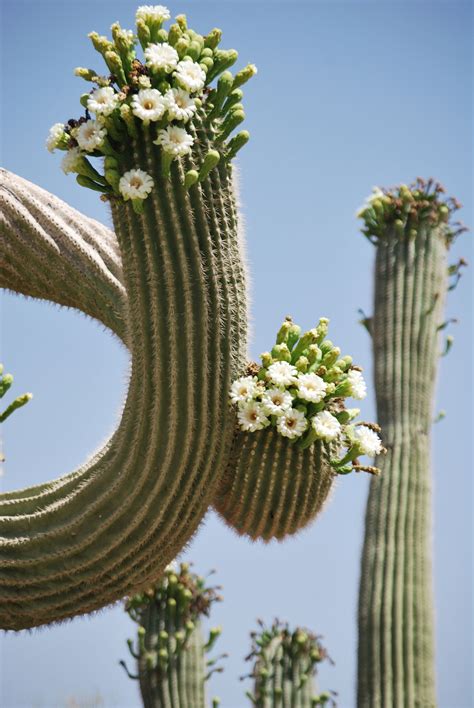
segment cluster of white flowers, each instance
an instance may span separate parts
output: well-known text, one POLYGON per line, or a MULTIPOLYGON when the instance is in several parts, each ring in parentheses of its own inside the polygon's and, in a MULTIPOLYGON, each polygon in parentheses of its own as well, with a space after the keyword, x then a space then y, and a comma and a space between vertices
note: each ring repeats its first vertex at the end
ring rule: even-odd
POLYGON ((328 320, 322 317, 318 327, 301 335, 301 330, 287 317, 279 332, 273 354, 265 353, 262 357, 262 365, 255 374, 241 377, 232 384, 230 391, 230 400, 237 408, 238 424, 243 431, 254 432, 272 427, 282 436, 293 441, 300 440, 299 444, 303 450, 317 441, 335 444, 339 449, 346 448, 346 452, 340 459, 332 458, 331 463, 335 470, 346 474, 355 463, 361 469, 367 469, 354 462, 359 455, 376 456, 384 450, 375 424, 352 423, 361 410, 346 408, 341 400, 350 397, 360 400, 366 397, 367 387, 360 370, 352 365, 351 357, 340 357, 340 349, 324 339, 328 320), (277 353, 284 353, 286 348, 285 360, 276 359, 277 353))
POLYGON ((281 435, 290 439, 299 438, 312 425, 317 437, 328 442, 336 439, 342 430, 336 417, 326 410, 308 418, 304 411, 298 408, 298 404, 319 403, 323 400, 328 386, 322 378, 315 373, 301 373, 292 365, 284 361, 276 361, 268 367, 265 383, 254 376, 241 377, 232 384, 230 392, 230 400, 238 406, 238 419, 241 429, 252 433, 273 424, 281 435))

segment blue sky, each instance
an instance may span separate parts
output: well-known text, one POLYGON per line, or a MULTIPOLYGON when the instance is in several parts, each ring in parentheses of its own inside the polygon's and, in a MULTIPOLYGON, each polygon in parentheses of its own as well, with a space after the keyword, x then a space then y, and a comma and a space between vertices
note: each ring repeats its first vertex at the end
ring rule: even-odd
MULTIPOLYGON (((371 373, 370 341, 358 321, 357 308, 371 312, 373 249, 360 234, 354 213, 374 184, 389 185, 433 174, 465 205, 460 217, 472 226, 471 5, 466 2, 248 2, 171 2, 171 13, 187 12, 190 24, 203 33, 217 25, 224 30, 223 46, 240 50, 239 67, 253 60, 260 72, 245 89, 246 123, 252 139, 239 156, 243 207, 252 280, 252 357, 268 348, 283 317, 289 313, 306 329, 323 315, 331 318, 330 338, 371 373)), ((203 572, 215 566, 226 597, 211 619, 225 628, 218 647, 230 653, 225 673, 212 682, 212 693, 221 696, 223 708, 244 708, 244 687, 238 680, 249 645, 248 634, 259 616, 270 622, 275 615, 321 632, 336 666, 321 670, 321 687, 337 689, 341 708, 354 707, 358 571, 368 479, 360 474, 342 478, 325 513, 315 525, 284 543, 266 546, 239 539, 211 513, 185 554, 203 572)), ((118 343, 96 324, 77 313, 3 294, 0 358, 16 376, 15 392, 31 390, 36 398, 6 423, 2 432, 6 461, 2 488, 10 489, 54 478, 80 464, 113 430, 126 389, 128 356, 118 343)), ((100 66, 86 36, 93 29, 105 34, 113 20, 132 28, 136 3, 127 0, 68 2, 2 0, 2 38, 3 62, 2 165, 51 191, 89 215, 110 224, 105 204, 59 170, 59 157, 48 155, 43 144, 50 125, 76 115, 84 84, 71 73, 75 66, 100 66)), ((436 408, 447 409, 447 418, 433 430, 435 587, 439 705, 443 708, 467 708, 472 705, 472 454, 472 269, 449 297, 446 315, 458 318, 453 349, 441 365, 436 408)), ((139 708, 137 687, 126 678, 117 661, 127 656, 126 639, 135 631, 120 606, 59 626, 5 637, 2 641, 0 704, 6 708, 64 706, 70 696, 85 700, 100 692, 107 707, 139 708)), ((456 243, 450 258, 472 260, 471 234, 456 243)), ((364 418, 375 417, 372 395, 363 407, 364 418)))

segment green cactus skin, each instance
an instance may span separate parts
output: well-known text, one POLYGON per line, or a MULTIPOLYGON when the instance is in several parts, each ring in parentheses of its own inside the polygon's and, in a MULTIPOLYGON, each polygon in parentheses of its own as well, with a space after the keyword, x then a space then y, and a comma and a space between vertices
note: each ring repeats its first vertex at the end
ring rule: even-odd
POLYGON ((61 305, 78 309, 99 321, 124 341, 126 333, 124 309, 127 297, 123 282, 122 264, 119 247, 114 233, 98 222, 83 215, 49 192, 6 170, 0 168, 0 287, 31 297, 51 301, 61 305))
MULTIPOLYGON (((382 476, 371 481, 366 516, 359 599, 358 704, 360 708, 388 708, 394 706, 435 706, 434 631, 432 595, 431 544, 432 528, 431 511, 430 431, 433 419, 433 398, 440 351, 439 333, 447 287, 447 252, 450 241, 463 229, 454 230, 447 222, 446 208, 440 200, 438 186, 418 181, 414 186, 386 193, 382 200, 373 198, 374 207, 367 206, 362 215, 366 222, 365 234, 376 243, 374 311, 370 329, 373 343, 378 419, 382 427, 387 456, 378 461, 382 476)), ((458 207, 456 202, 448 202, 449 212, 458 207)))
POLYGON ((336 706, 330 692, 318 693, 315 684, 316 666, 323 660, 330 660, 326 651, 316 636, 307 630, 299 627, 291 632, 288 625, 275 620, 269 629, 259 620, 261 631, 252 633, 252 651, 246 659, 253 663, 251 673, 241 679, 252 678, 254 682, 253 692, 247 692, 247 696, 253 705, 259 708, 314 708, 318 706, 329 705, 336 706))
MULTIPOLYGON (((0 586, 1 626, 18 629, 45 623, 97 609, 152 581, 192 536, 212 500, 215 485, 228 456, 235 424, 227 402, 230 383, 245 367, 246 332, 245 273, 240 254, 235 204, 228 167, 224 163, 188 192, 181 185, 183 167, 173 163, 170 182, 162 177, 145 137, 133 143, 134 159, 156 178, 157 188, 144 204, 143 215, 136 214, 130 204, 113 205, 114 224, 121 251, 127 299, 127 338, 133 359, 130 386, 121 424, 103 450, 76 472, 51 484, 1 495, 2 563, 4 567, 0 586)), ((204 150, 208 139, 204 129, 199 136, 204 150)))
POLYGON ((336 473, 329 463, 332 447, 319 441, 305 450, 301 450, 273 429, 266 429, 250 435, 240 431, 236 433, 229 464, 220 484, 214 506, 225 522, 239 534, 266 541, 284 538, 295 533, 308 525, 321 511, 330 493, 336 473))
MULTIPOLYGON (((138 679, 144 708, 206 708, 205 683, 213 672, 222 670, 222 666, 216 666, 217 659, 207 660, 206 655, 213 647, 220 633, 220 628, 211 629, 208 641, 204 641, 203 633, 199 617, 208 614, 213 602, 221 599, 214 588, 206 587, 204 579, 190 572, 187 564, 181 564, 180 570, 168 569, 159 585, 143 594, 132 597, 127 603, 126 608, 132 619, 139 624, 137 647, 129 640, 129 649, 137 664, 137 674, 129 673, 125 662, 121 662, 130 678, 138 679)), ((212 704, 217 706, 217 698, 212 704)))

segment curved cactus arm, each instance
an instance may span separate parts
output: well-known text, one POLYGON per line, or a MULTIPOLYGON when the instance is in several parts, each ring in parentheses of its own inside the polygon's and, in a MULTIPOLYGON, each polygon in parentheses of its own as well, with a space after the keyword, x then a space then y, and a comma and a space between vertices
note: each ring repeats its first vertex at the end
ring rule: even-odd
POLYGON ((449 244, 464 227, 449 222, 450 215, 459 205, 441 197, 442 187, 419 180, 413 186, 375 192, 361 213, 365 223, 364 233, 376 244, 373 344, 377 409, 388 453, 385 459, 378 461, 383 471, 379 479, 372 479, 365 520, 365 538, 362 558, 359 603, 358 704, 359 708, 377 708, 390 705, 435 706, 434 641, 431 558, 431 493, 430 444, 434 393, 439 357, 439 331, 448 283, 447 253, 449 244))
POLYGON ((6 170, 0 168, 0 287, 35 298, 48 300, 61 305, 75 308, 100 321, 121 339, 125 339, 124 307, 126 299, 120 254, 115 234, 109 229, 98 222, 85 216, 45 190, 6 170))

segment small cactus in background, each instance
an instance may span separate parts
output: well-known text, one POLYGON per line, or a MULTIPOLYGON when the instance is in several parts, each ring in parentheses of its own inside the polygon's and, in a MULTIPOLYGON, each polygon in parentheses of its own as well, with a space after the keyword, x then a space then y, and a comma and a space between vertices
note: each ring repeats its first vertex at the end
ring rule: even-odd
MULTIPOLYGON (((182 562, 179 568, 173 564, 167 568, 161 581, 158 585, 126 600, 126 609, 131 618, 139 624, 136 643, 128 639, 128 647, 137 664, 137 674, 130 673, 125 663, 121 662, 130 678, 138 680, 144 708, 206 708, 205 683, 213 673, 224 670, 217 663, 225 654, 211 660, 206 658, 206 654, 211 651, 221 631, 219 627, 211 629, 207 641, 204 640, 200 619, 204 616, 208 616, 213 603, 222 599, 218 593, 219 587, 208 587, 204 578, 190 572, 188 564, 182 562)), ((218 699, 213 699, 212 706, 218 706, 218 699)))
POLYGON ((418 706, 428 708, 435 706, 434 643, 434 623, 432 599, 431 544, 432 535, 430 437, 433 418, 433 400, 439 357, 450 345, 440 346, 440 333, 445 327, 443 313, 446 291, 457 283, 464 261, 448 268, 446 260, 449 246, 465 228, 459 223, 451 223, 451 216, 460 206, 455 200, 443 198, 443 188, 434 182, 419 179, 414 184, 386 190, 376 189, 359 213, 364 222, 363 234, 376 246, 374 313, 368 323, 373 345, 378 420, 382 426, 384 443, 388 451, 386 458, 378 461, 383 474, 371 482, 365 522, 365 539, 362 559, 359 606, 358 708, 387 708, 391 706, 418 706))
POLYGON ((252 641, 252 650, 246 660, 252 663, 252 669, 249 675, 240 679, 252 678, 254 682, 253 692, 249 690, 246 694, 256 708, 313 708, 317 706, 335 706, 334 692, 318 692, 315 682, 318 664, 325 660, 331 661, 318 636, 305 629, 299 627, 291 631, 288 625, 276 620, 268 627, 259 619, 260 630, 251 633, 252 641))

